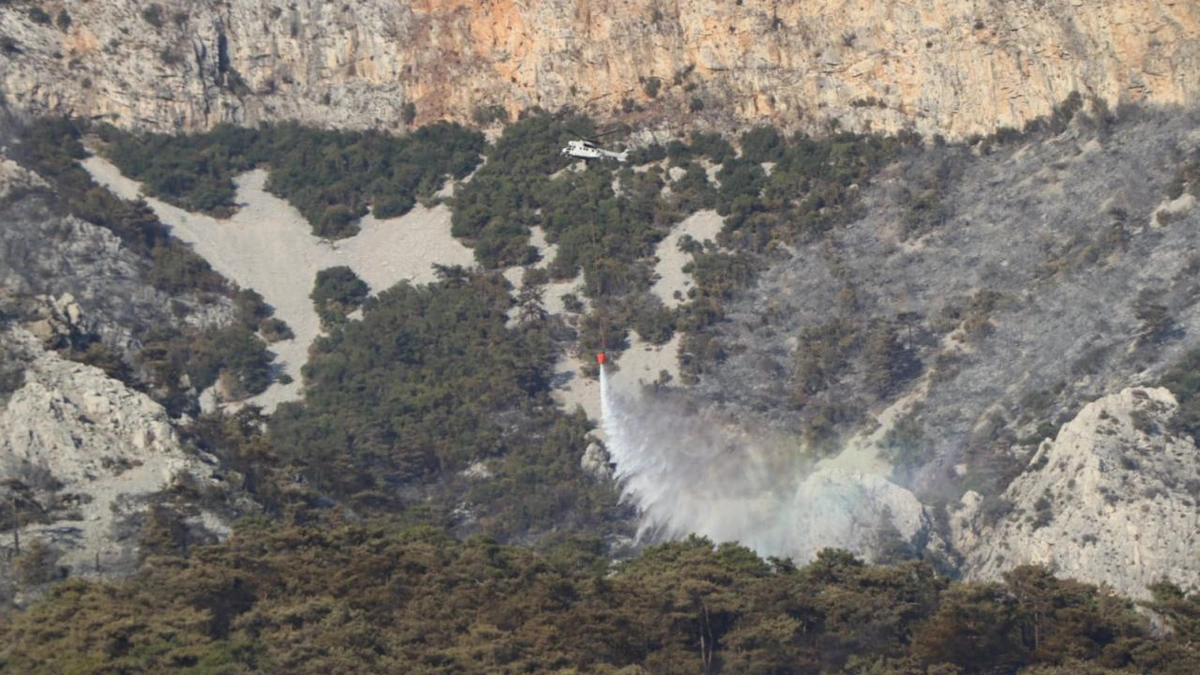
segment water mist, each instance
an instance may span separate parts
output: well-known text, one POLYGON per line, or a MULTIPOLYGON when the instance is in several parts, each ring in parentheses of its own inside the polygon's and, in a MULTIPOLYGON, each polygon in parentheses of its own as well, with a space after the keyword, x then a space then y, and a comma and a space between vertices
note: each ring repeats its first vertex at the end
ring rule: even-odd
POLYGON ((623 498, 637 507, 641 516, 639 539, 647 540, 677 538, 693 532, 718 542, 737 541, 763 555, 787 556, 804 563, 824 547, 842 547, 867 555, 877 545, 881 526, 890 525, 908 540, 929 527, 922 508, 913 495, 878 476, 843 470, 814 470, 810 459, 800 450, 798 442, 751 433, 708 415, 686 410, 682 404, 648 395, 635 400, 612 388, 604 367, 600 370, 602 425, 623 498))

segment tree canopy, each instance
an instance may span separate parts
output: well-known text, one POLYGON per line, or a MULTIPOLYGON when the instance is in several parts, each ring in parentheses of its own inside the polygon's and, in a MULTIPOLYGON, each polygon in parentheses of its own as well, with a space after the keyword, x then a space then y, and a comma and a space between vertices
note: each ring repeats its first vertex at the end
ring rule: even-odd
POLYGON ((153 556, 134 579, 111 585, 73 579, 54 586, 43 603, 0 621, 0 669, 13 672, 365 673, 628 672, 685 673, 1011 673, 1016 672, 1193 673, 1200 662, 1194 634, 1197 599, 1165 586, 1156 594, 1178 632, 1157 638, 1131 604, 1093 586, 1055 579, 1044 567, 1017 567, 1000 583, 955 583, 936 575, 926 563, 909 562, 889 567, 866 565, 844 551, 826 550, 804 568, 779 560, 764 561, 743 547, 694 538, 650 548, 611 571, 596 540, 576 537, 541 553, 476 537, 459 542, 430 527, 346 524, 335 516, 309 526, 269 526, 247 521, 224 544, 194 548, 189 558, 153 556))
POLYGON ((357 233, 357 221, 372 207, 376 218, 389 218, 405 214, 422 197, 431 198, 447 177, 463 178, 475 168, 484 146, 483 136, 453 123, 438 123, 424 126, 402 137, 374 131, 358 132, 317 130, 290 122, 253 128, 219 125, 209 132, 185 135, 150 134, 137 136, 107 125, 99 130, 106 154, 126 175, 144 182, 148 192, 189 210, 227 216, 235 209, 233 176, 262 165, 269 170, 267 189, 295 205, 312 224, 315 235, 339 239, 357 233))

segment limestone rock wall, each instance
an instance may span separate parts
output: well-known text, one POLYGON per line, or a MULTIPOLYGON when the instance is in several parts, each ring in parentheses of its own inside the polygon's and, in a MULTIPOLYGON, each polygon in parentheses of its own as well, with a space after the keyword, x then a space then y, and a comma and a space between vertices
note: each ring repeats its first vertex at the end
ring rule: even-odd
POLYGON ((492 106, 512 116, 534 105, 553 110, 568 105, 605 117, 620 117, 678 131, 693 124, 724 129, 767 120, 789 128, 824 130, 832 118, 849 127, 963 135, 1023 124, 1076 91, 1116 104, 1127 101, 1192 104, 1200 98, 1200 4, 1175 0, 923 0, 919 2, 816 0, 800 3, 759 0, 719 3, 690 0, 509 0, 328 3, 323 0, 230 0, 221 4, 189 0, 85 2, 81 0, 46 0, 39 24, 23 2, 0 7, 0 84, 7 100, 21 110, 107 117, 124 126, 164 130, 204 128, 223 121, 246 123, 279 118, 350 127, 404 127, 410 102, 418 123, 447 117, 467 121, 492 106), (71 21, 56 20, 64 9, 71 21))
POLYGON ((1195 588, 1200 581, 1200 472, 1200 452, 1191 439, 1170 434, 1166 425, 1178 405, 1170 391, 1160 388, 1130 388, 1090 403, 1061 430, 1054 441, 1046 441, 1031 460, 1030 468, 1010 485, 1002 496, 1013 509, 993 525, 983 523, 981 501, 975 493, 966 494, 964 508, 952 517, 957 547, 967 557, 963 567, 969 577, 991 579, 1019 564, 1048 564, 1060 575, 1091 583, 1107 583, 1121 593, 1137 598, 1148 597, 1146 585, 1165 578, 1185 588, 1195 588))
POLYGON ((933 520, 927 510, 912 493, 879 475, 828 468, 815 471, 802 482, 793 499, 793 519, 787 526, 804 534, 796 538, 799 543, 792 555, 795 560, 805 562, 812 560, 820 550, 828 547, 845 549, 872 561, 886 561, 899 552, 902 557, 913 555, 945 555, 945 545, 935 531, 933 520))
MULTIPOLYGON (((0 481, 10 490, 15 483, 25 501, 37 504, 25 510, 41 514, 37 522, 22 526, 22 540, 40 539, 61 554, 60 562, 79 573, 128 571, 136 552, 136 520, 148 506, 148 497, 179 484, 203 487, 214 485, 215 458, 207 463, 183 449, 165 409, 146 395, 132 390, 93 367, 65 360, 54 352, 44 350, 39 339, 17 328, 0 335, 0 349, 23 351, 29 362, 22 385, 0 409, 0 481)), ((228 533, 228 525, 212 513, 199 512, 200 523, 220 536, 228 533)))

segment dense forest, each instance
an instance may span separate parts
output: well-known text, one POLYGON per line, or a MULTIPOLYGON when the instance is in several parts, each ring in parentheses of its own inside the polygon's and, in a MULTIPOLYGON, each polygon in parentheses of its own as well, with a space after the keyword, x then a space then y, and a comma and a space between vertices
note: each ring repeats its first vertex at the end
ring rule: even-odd
POLYGON ((550 321, 532 321, 510 328, 506 314, 513 301, 501 275, 446 268, 441 283, 421 287, 403 283, 365 300, 362 320, 344 323, 316 342, 303 372, 307 388, 304 402, 282 404, 271 419, 269 440, 323 492, 349 501, 365 513, 386 514, 414 500, 408 492, 453 478, 478 462, 486 462, 493 475, 488 480, 455 488, 445 497, 480 506, 476 525, 489 535, 509 540, 565 527, 603 533, 605 520, 616 512, 613 489, 584 474, 579 465, 590 426, 585 417, 560 413, 549 397, 554 348, 550 321))
POLYGON ((1080 674, 1133 673, 1192 674, 1200 668, 1200 600, 1165 584, 1155 587, 1152 606, 1172 630, 1164 635, 1129 603, 1099 587, 1056 579, 1043 567, 1016 567, 1000 583, 950 582, 919 561, 886 567, 865 565, 846 552, 827 550, 801 569, 782 559, 762 560, 745 548, 694 538, 651 548, 612 569, 598 540, 576 538, 538 552, 477 537, 458 542, 432 527, 350 524, 336 511, 308 526, 246 522, 221 545, 194 548, 188 557, 148 542, 151 553, 135 578, 110 585, 70 579, 53 587, 43 603, 0 620, 0 670, 25 673, 506 673, 531 672, 664 673, 1003 673, 1080 674))
POLYGON ((357 233, 357 221, 371 209, 377 218, 399 217, 411 209, 419 198, 432 198, 447 177, 463 178, 475 168, 484 144, 482 135, 451 123, 427 125, 402 138, 375 132, 325 131, 292 124, 266 125, 250 129, 223 124, 204 134, 137 136, 107 125, 96 129, 107 155, 125 175, 144 182, 148 193, 190 210, 226 216, 236 208, 233 176, 261 165, 269 168, 268 190, 294 204, 312 224, 315 235, 339 239, 357 233))
MULTIPOLYGON (((561 412, 550 399, 552 364, 564 348, 619 344, 630 329, 656 344, 684 331, 683 374, 693 380, 726 354, 710 329, 725 319, 725 305, 784 247, 812 241, 856 216, 860 185, 890 161, 918 150, 919 137, 835 133, 820 139, 755 128, 733 140, 703 133, 630 152, 638 167, 572 163, 557 152, 565 140, 596 131, 588 119, 535 112, 507 126, 495 143, 455 125, 432 125, 407 136, 311 130, 287 124, 183 136, 145 136, 63 120, 36 121, 28 132, 22 157, 63 195, 62 209, 112 230, 147 260, 148 279, 165 293, 205 293, 234 307, 234 321, 224 329, 149 331, 121 377, 192 420, 181 428, 188 445, 216 456, 230 484, 257 503, 223 544, 199 545, 187 525, 188 501, 228 502, 228 495, 172 493, 154 507, 141 536, 142 563, 136 577, 119 583, 62 580, 29 609, 0 616, 0 668, 12 672, 294 672, 1111 673, 1200 671, 1200 598, 1165 584, 1153 587, 1156 622, 1107 590, 1056 578, 1046 568, 1017 567, 1000 583, 952 582, 921 560, 874 567, 836 550, 803 567, 702 538, 656 546, 621 561, 634 518, 612 484, 581 469, 591 424, 582 412, 561 412), (231 372, 236 395, 262 391, 272 380, 267 343, 288 333, 254 291, 233 288, 169 235, 145 204, 124 202, 96 186, 77 163, 84 134, 151 193, 190 209, 225 215, 235 208, 233 177, 256 166, 268 169, 270 190, 294 203, 322 237, 349 237, 369 208, 377 217, 397 216, 438 191, 447 177, 465 178, 452 199, 454 234, 474 246, 479 269, 440 268, 437 283, 370 289, 347 268, 330 268, 314 278, 312 297, 327 333, 311 346, 303 400, 283 404, 269 418, 256 408, 199 416, 195 393, 231 372), (726 216, 719 247, 685 240, 696 285, 680 309, 668 310, 651 295, 654 247, 683 217, 709 207, 726 216), (590 306, 574 325, 545 313, 537 293, 513 294, 498 268, 534 261, 533 226, 559 248, 545 271, 525 274, 528 287, 582 275, 590 306)), ((901 321, 854 322, 839 315, 800 334, 792 406, 809 406, 861 355, 878 396, 892 395, 924 367, 898 337, 901 321)), ((1196 433, 1199 388, 1192 355, 1163 381, 1181 396, 1180 430, 1196 433)), ((937 226, 945 215, 934 184, 912 193, 903 226, 910 237, 937 226)), ((832 445, 843 410, 821 408, 806 440, 816 449, 832 445)), ((11 563, 33 584, 49 581, 35 547, 11 563)), ((899 465, 918 447, 901 425, 884 443, 899 465)), ((1074 113, 1069 102, 1047 125, 1074 113)))

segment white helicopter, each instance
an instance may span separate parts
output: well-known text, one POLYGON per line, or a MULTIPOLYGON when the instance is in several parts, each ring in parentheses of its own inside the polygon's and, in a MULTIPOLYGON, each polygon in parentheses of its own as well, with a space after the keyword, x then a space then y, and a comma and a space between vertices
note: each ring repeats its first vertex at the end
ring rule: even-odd
POLYGON ((618 162, 627 162, 627 151, 617 152, 601 149, 594 143, 584 140, 572 140, 567 142, 567 146, 561 149, 561 154, 578 158, 587 159, 612 159, 618 162))
POLYGON ((567 146, 562 149, 560 154, 583 159, 610 159, 620 162, 627 162, 627 151, 616 152, 600 148, 595 141, 604 136, 628 130, 628 126, 622 125, 591 137, 581 134, 582 139, 568 141, 567 146))

